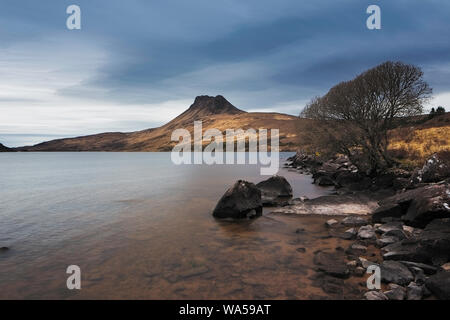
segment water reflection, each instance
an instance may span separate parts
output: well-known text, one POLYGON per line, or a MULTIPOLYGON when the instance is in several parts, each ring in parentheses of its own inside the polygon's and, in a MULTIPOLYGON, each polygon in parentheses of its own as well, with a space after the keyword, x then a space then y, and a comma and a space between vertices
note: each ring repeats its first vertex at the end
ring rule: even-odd
MULTIPOLYGON (((125 298, 129 299, 226 298, 307 298, 315 289, 308 290, 308 295, 301 293, 301 288, 307 286, 308 252, 301 258, 296 250, 299 244, 311 245, 312 237, 295 234, 295 228, 309 221, 282 217, 264 216, 258 219, 236 223, 216 220, 211 215, 211 211, 226 189, 238 179, 245 179, 256 183, 268 177, 260 177, 258 166, 173 166, 168 153, 18 153, 0 155, 0 160, 4 173, 0 185, 0 246, 7 246, 12 249, 0 255, 0 298, 66 299, 125 298), (80 265, 82 272, 82 290, 75 292, 66 290, 66 267, 72 264, 80 265)), ((292 184, 295 196, 315 197, 329 192, 312 184, 309 177, 283 169, 280 173, 292 184)))

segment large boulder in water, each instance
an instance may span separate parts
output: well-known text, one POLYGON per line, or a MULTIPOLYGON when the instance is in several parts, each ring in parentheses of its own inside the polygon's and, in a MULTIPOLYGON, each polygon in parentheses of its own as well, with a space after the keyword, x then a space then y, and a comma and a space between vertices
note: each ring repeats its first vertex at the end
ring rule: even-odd
POLYGON ((261 191, 252 183, 243 180, 239 180, 230 188, 229 188, 219 201, 216 206, 213 212, 213 216, 217 218, 231 218, 235 219, 252 218, 262 215, 262 208, 261 191))
POLYGON ((266 180, 261 182, 255 186, 261 190, 262 203, 268 205, 273 205, 282 204, 292 198, 293 193, 292 188, 288 181, 284 177, 275 175, 266 180))

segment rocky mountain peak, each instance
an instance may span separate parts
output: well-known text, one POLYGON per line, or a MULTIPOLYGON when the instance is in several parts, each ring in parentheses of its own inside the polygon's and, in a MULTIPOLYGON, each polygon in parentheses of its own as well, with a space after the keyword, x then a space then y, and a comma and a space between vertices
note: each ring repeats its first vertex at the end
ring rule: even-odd
POLYGON ((222 96, 218 95, 215 97, 204 95, 196 97, 194 102, 187 111, 195 111, 196 113, 200 112, 204 115, 213 114, 237 114, 245 112, 241 110, 232 105, 231 103, 222 96))

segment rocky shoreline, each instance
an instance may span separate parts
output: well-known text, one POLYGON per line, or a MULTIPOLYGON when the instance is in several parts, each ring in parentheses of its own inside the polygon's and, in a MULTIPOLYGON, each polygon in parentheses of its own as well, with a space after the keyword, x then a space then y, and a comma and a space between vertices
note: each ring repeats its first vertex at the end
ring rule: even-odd
MULTIPOLYGON (((283 177, 275 176, 257 185, 244 181, 239 181, 222 197, 213 213, 216 218, 255 218, 262 214, 262 206, 274 206, 270 216, 282 215, 301 216, 321 215, 328 218, 325 223, 327 232, 324 237, 348 240, 348 248, 337 247, 332 250, 316 250, 313 261, 315 268, 318 287, 335 298, 336 286, 343 285, 347 279, 357 277, 370 277, 366 270, 372 265, 379 267, 382 285, 380 289, 370 290, 366 288, 360 291, 361 297, 370 300, 397 300, 450 299, 450 164, 448 152, 442 152, 431 157, 420 170, 409 172, 397 169, 376 177, 370 177, 360 173, 356 167, 345 157, 338 157, 322 163, 317 157, 298 153, 286 162, 286 167, 304 174, 311 174, 315 183, 322 186, 335 186, 334 194, 313 199, 301 198, 292 199, 292 189, 283 177)), ((362 287, 366 284, 360 281, 358 285, 362 287)))

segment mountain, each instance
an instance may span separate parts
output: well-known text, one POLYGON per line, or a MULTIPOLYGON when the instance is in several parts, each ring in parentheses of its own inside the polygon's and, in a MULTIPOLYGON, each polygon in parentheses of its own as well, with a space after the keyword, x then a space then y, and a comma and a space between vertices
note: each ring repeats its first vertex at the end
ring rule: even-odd
POLYGON ((257 130, 261 128, 268 129, 280 129, 280 151, 295 151, 297 147, 296 122, 298 118, 290 115, 274 113, 246 112, 237 108, 221 95, 215 97, 207 96, 196 96, 194 103, 184 112, 163 126, 130 133, 111 132, 73 138, 59 139, 41 143, 36 145, 17 148, 18 151, 170 151, 177 142, 171 141, 171 134, 176 129, 183 128, 189 130, 193 138, 193 127, 194 121, 203 120, 203 132, 213 127, 223 132, 227 129, 241 129, 245 130, 251 128, 257 130))

